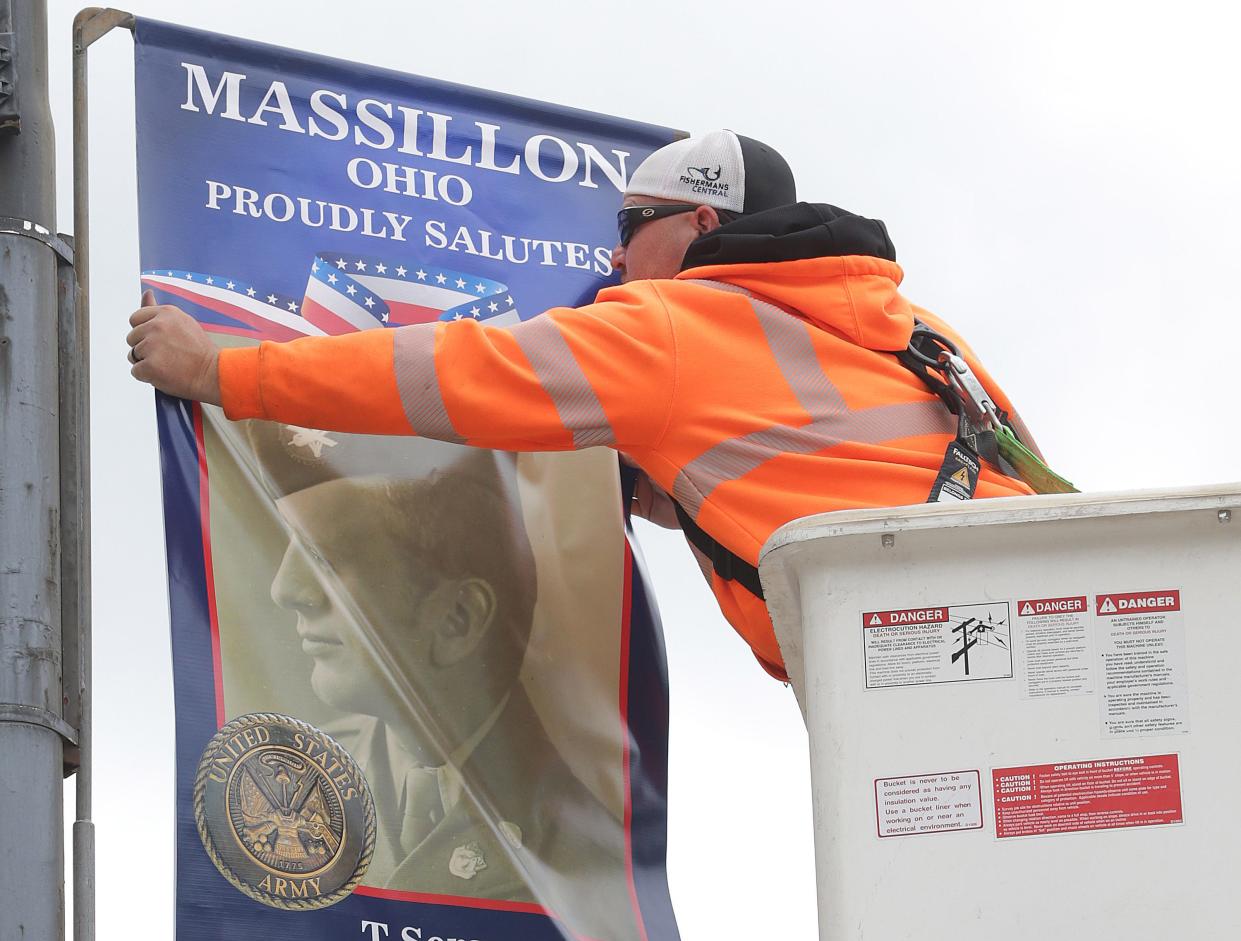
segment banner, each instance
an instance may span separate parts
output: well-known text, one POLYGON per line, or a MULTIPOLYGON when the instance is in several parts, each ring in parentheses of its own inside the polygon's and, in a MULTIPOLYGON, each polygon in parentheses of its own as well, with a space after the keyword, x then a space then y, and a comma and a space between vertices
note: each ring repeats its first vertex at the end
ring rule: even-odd
MULTIPOLYGON (((267 422, 228 422, 218 409, 157 396, 171 601, 177 740, 177 939, 365 939, 515 941, 677 938, 665 877, 667 691, 661 634, 629 539, 616 454, 603 448, 568 454, 502 454, 423 440, 340 434, 267 422)), ((615 213, 628 175, 649 152, 677 136, 674 131, 142 20, 135 31, 142 285, 196 317, 222 347, 469 317, 503 327, 554 306, 586 303, 610 280, 615 213)))

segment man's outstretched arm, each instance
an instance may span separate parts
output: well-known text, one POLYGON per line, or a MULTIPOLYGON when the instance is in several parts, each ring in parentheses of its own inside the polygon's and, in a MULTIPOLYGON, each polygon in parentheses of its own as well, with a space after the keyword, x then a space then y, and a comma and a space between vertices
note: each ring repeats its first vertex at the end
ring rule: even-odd
POLYGON ((566 450, 598 445, 639 448, 653 446, 666 425, 674 383, 671 326, 662 302, 650 284, 605 290, 599 303, 576 309, 560 308, 512 327, 488 327, 470 320, 428 324, 219 350, 196 322, 176 307, 147 305, 134 313, 129 338, 134 376, 172 395, 223 405, 230 419, 257 418, 344 432, 419 435, 502 450, 566 450))

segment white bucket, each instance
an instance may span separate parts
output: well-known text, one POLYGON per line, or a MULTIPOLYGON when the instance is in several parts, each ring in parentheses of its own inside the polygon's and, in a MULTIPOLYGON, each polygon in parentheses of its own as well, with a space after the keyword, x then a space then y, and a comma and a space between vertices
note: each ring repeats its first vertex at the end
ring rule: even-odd
POLYGON ((759 566, 779 640, 810 736, 820 923, 823 941, 970 939, 1241 939, 1241 485, 1186 490, 1033 497, 835 513, 794 521, 772 535, 759 566))

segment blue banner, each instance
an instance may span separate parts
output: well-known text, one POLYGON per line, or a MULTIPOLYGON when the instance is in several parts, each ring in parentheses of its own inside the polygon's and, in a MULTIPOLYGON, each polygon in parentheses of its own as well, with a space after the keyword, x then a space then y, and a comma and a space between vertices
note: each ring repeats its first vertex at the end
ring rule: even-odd
MULTIPOLYGON (((229 423, 218 409, 157 396, 167 536, 177 728, 177 939, 367 939, 507 941, 676 939, 665 874, 667 689, 660 629, 621 508, 628 487, 610 450, 541 456, 495 453, 426 441, 339 434, 264 422, 229 423)), ((551 306, 584 304, 613 279, 614 218, 627 177, 646 155, 678 135, 664 129, 140 19, 135 33, 142 285, 194 315, 223 347, 466 317, 502 325, 535 316, 551 306)))

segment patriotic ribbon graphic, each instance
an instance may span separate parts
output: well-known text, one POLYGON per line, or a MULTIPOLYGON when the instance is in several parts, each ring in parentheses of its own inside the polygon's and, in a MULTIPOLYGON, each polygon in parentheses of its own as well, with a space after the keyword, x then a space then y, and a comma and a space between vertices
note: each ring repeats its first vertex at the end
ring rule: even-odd
POLYGON ((143 285, 177 296, 189 312, 210 332, 281 341, 303 336, 332 335, 441 320, 475 319, 498 326, 516 323, 520 318, 512 295, 506 284, 484 277, 432 265, 407 264, 373 256, 318 252, 312 263, 304 295, 300 298, 266 290, 230 277, 172 268, 149 269, 142 274, 143 285))

